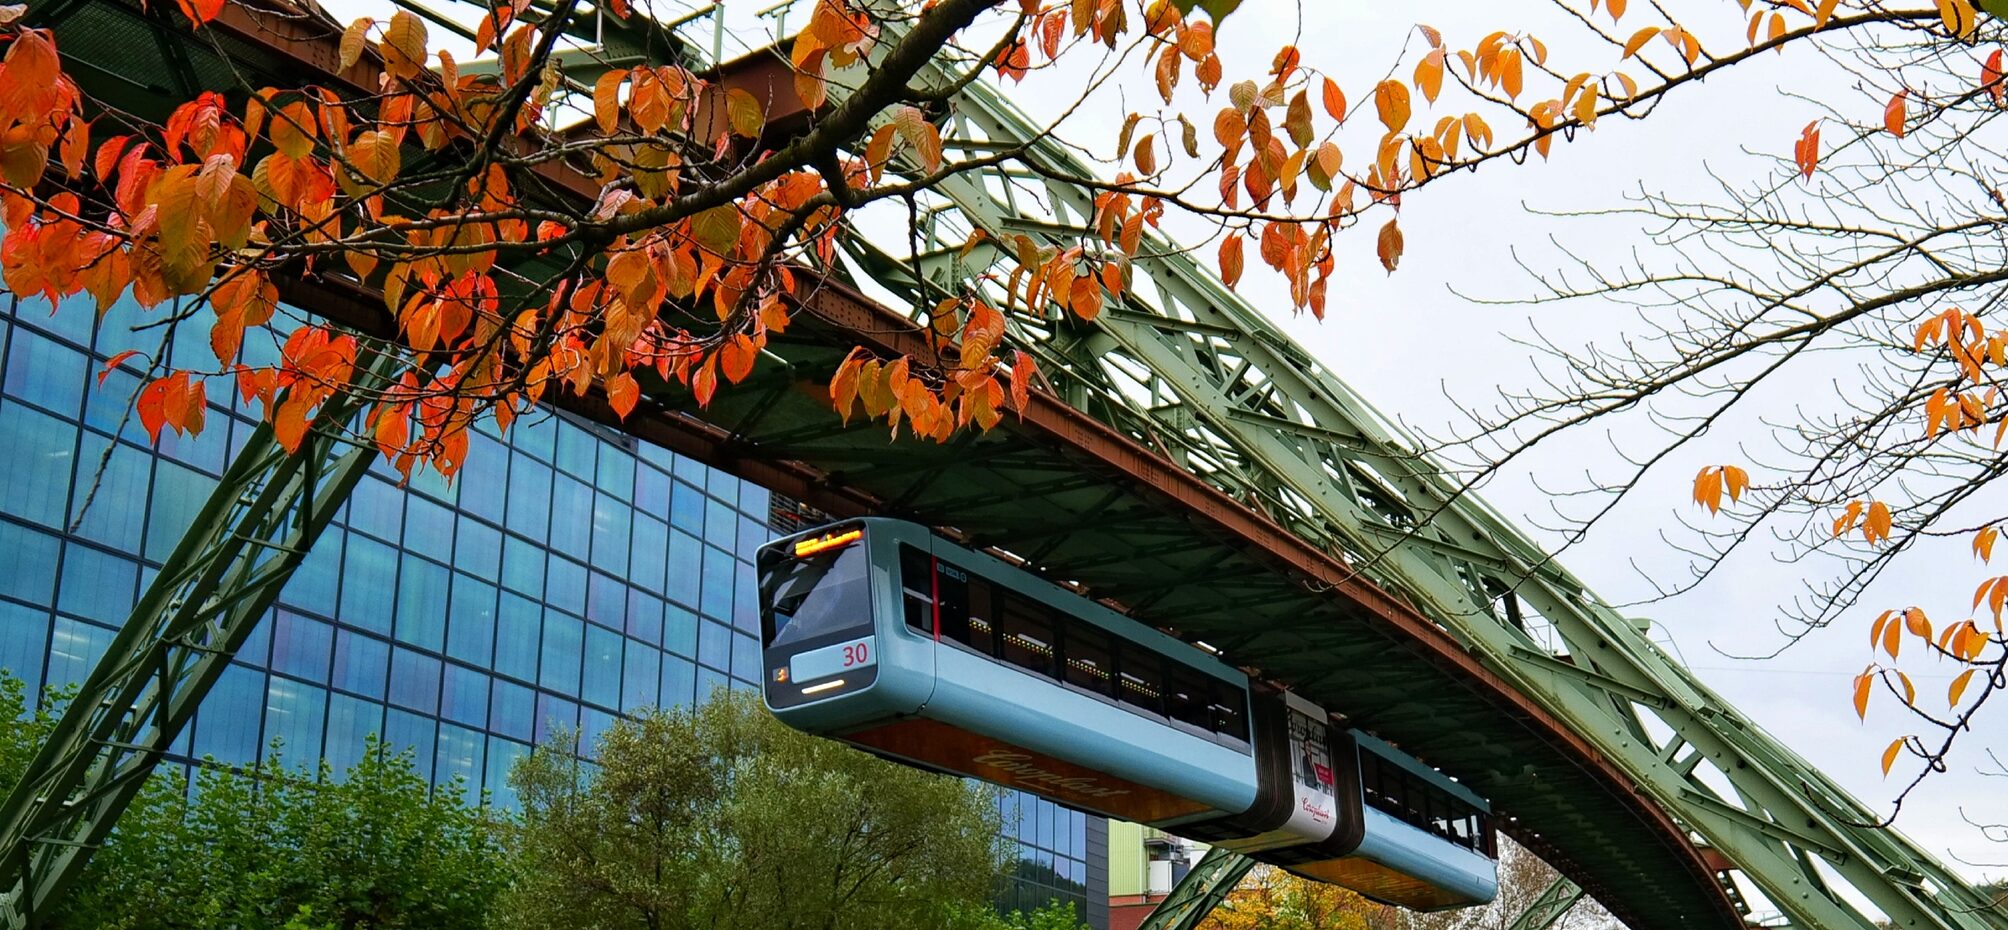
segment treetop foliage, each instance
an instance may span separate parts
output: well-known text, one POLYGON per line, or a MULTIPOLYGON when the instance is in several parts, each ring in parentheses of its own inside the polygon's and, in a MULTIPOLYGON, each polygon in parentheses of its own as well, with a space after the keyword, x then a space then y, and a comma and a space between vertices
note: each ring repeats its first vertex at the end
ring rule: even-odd
POLYGON ((532 929, 580 926, 670 928, 802 928, 883 927, 889 930, 995 926, 989 902, 1007 859, 1016 855, 1001 846, 995 788, 882 761, 847 746, 787 728, 764 710, 756 694, 721 691, 697 708, 650 712, 617 723, 601 737, 593 765, 548 742, 516 767, 511 777, 525 805, 516 882, 502 911, 507 925, 532 929))

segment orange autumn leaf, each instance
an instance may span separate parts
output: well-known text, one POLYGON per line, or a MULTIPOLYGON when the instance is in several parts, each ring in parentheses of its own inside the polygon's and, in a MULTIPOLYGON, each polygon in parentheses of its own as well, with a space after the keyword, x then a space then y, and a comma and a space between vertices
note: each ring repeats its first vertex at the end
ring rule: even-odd
POLYGON ((1883 773, 1886 777, 1891 771, 1899 753, 1904 747, 1907 737, 1899 737, 1890 743, 1881 756, 1881 768, 1883 773))

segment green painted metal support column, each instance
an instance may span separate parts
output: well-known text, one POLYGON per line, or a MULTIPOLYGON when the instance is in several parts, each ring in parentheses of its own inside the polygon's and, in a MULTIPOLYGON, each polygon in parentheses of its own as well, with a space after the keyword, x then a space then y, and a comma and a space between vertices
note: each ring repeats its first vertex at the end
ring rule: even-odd
POLYGON ((1559 876, 1518 914, 1508 926, 1506 930, 1547 930, 1585 896, 1584 890, 1566 876, 1559 876))
POLYGON ((119 817, 370 465, 377 451, 352 440, 346 427, 400 366, 396 355, 380 351, 358 372, 355 385, 326 402, 299 454, 287 454, 266 424, 257 427, 63 715, 0 812, 0 913, 8 930, 44 925, 40 915, 81 872, 119 817))
POLYGON ((1192 930, 1221 903, 1255 864, 1250 858, 1218 848, 1209 850, 1141 924, 1138 930, 1192 930))

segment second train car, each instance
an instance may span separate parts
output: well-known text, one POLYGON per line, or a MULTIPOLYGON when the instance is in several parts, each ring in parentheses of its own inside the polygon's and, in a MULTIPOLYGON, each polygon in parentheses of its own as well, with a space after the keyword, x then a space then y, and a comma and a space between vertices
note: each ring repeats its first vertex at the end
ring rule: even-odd
POLYGON ((1206 653, 993 557, 951 544, 915 523, 873 517, 839 523, 770 542, 758 554, 767 706, 788 725, 912 764, 974 777, 1227 848, 1400 907, 1433 910, 1486 903, 1497 893, 1496 841, 1487 802, 1464 786, 1367 734, 1337 728, 1323 709, 1293 693, 1268 691, 1206 653))

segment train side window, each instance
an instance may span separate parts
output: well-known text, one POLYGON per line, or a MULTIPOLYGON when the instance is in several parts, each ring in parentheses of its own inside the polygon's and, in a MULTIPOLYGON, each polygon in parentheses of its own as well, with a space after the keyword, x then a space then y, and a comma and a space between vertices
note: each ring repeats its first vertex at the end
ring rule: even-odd
POLYGON ((932 561, 930 554, 903 543, 900 547, 900 556, 903 614, 908 627, 933 635, 932 561))
POLYGON ((1450 838, 1452 834, 1450 823, 1452 818, 1451 799, 1433 785, 1429 789, 1429 811, 1431 831, 1444 838, 1450 838))
POLYGON ((968 573, 950 563, 937 559, 935 563, 935 583, 937 587, 939 603, 939 632, 942 639, 966 644, 970 643, 969 601, 970 577, 968 573))
POLYGON ((968 584, 968 611, 969 637, 965 642, 981 654, 994 657, 997 653, 995 629, 998 596, 994 585, 980 576, 972 576, 968 584))
POLYGON ((1112 639, 1108 633, 1098 627, 1077 620, 1069 623, 1066 632, 1064 656, 1066 666, 1064 680, 1068 683, 1101 695, 1114 697, 1113 651, 1112 639))
POLYGON ((1163 715, 1164 673, 1162 660, 1153 652, 1143 647, 1126 644, 1119 658, 1120 700, 1153 715, 1163 715))
POLYGON ((1204 677, 1180 663, 1169 662, 1168 714, 1171 718, 1205 731, 1211 731, 1210 692, 1204 677))
POLYGON ((1245 692, 1225 682, 1215 682, 1213 703, 1210 709, 1212 716, 1212 728, 1217 734, 1246 742, 1248 737, 1245 710, 1246 696, 1245 692))
POLYGON ((1428 786, 1420 777, 1411 772, 1402 771, 1402 780, 1408 819, 1411 824, 1425 830, 1430 830, 1428 806, 1428 786))
POLYGON ((1042 605, 1024 598, 1006 594, 1003 598, 1003 607, 999 619, 1000 656, 1006 661, 1048 677, 1053 677, 1053 663, 1056 638, 1051 614, 1042 605))

